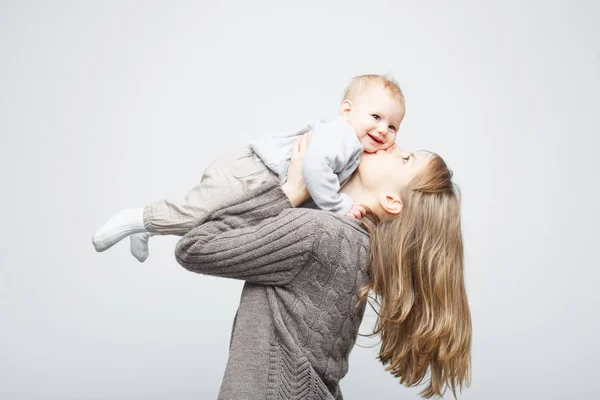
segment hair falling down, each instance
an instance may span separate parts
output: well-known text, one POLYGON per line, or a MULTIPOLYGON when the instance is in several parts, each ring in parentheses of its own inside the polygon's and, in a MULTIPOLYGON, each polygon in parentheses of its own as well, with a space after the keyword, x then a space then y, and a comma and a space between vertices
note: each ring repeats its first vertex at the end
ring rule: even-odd
POLYGON ((426 387, 419 394, 425 398, 443 395, 448 387, 456 399, 456 389, 471 386, 471 343, 472 329, 470 312, 464 282, 464 263, 460 216, 460 199, 458 188, 452 183, 452 174, 441 157, 434 154, 425 170, 413 179, 403 196, 404 207, 400 216, 390 220, 380 221, 372 213, 361 219, 370 232, 371 254, 372 261, 370 281, 361 291, 361 299, 366 300, 372 289, 376 305, 377 321, 372 335, 380 335, 381 343, 378 358, 390 373, 399 378, 401 383, 409 387, 421 384, 429 371, 430 375, 426 387))

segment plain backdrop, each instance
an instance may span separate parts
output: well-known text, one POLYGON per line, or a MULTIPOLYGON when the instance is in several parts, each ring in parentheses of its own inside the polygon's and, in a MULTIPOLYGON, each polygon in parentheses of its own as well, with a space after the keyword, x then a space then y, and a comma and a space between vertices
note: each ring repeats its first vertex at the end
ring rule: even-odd
MULTIPOLYGON (((600 3, 590 1, 489 2, 319 1, 256 1, 0 1, 0 399, 216 399, 227 358, 230 331, 243 283, 193 274, 180 267, 172 256, 177 236, 152 238, 149 259, 141 265, 129 253, 128 239, 101 254, 94 252, 91 234, 119 209, 142 206, 159 198, 180 198, 199 181, 203 170, 214 157, 265 133, 296 130, 312 117, 334 118, 345 86, 358 73, 388 73, 399 82, 406 96, 407 113, 396 141, 407 149, 431 149, 445 157, 463 194, 463 231, 466 254, 466 282, 473 321, 472 386, 463 392, 462 399, 580 399, 600 396, 598 361, 599 316, 598 205, 599 26, 600 3)), ((417 399, 418 388, 405 388, 376 361, 377 339, 360 338, 350 357, 350 370, 341 383, 345 399, 417 399)), ((366 316, 360 332, 368 333, 374 321, 372 312, 366 316)))

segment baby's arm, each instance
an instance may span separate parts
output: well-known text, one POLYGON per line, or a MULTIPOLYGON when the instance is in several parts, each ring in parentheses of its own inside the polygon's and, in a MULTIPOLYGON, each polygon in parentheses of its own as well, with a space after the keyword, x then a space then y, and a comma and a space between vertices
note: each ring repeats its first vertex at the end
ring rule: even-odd
POLYGON ((344 216, 351 218, 358 219, 366 215, 366 211, 363 205, 359 203, 353 203, 351 210, 344 216))
POLYGON ((313 200, 318 207, 324 210, 332 211, 337 214, 344 216, 352 209, 353 201, 347 194, 339 193, 340 187, 338 173, 347 168, 355 169, 358 164, 359 156, 363 149, 352 127, 343 120, 338 119, 330 123, 317 123, 313 129, 311 141, 308 147, 302 166, 303 177, 307 188, 313 200))

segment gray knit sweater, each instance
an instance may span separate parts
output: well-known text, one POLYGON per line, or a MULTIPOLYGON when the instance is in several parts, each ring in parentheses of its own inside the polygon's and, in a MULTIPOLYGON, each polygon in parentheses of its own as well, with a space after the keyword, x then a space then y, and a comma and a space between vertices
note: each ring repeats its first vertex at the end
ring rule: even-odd
POLYGON ((218 399, 343 399, 338 382, 347 373, 349 354, 355 342, 365 308, 365 302, 358 302, 358 291, 367 282, 370 257, 368 235, 358 222, 326 211, 291 207, 278 182, 269 182, 242 198, 235 200, 209 215, 180 240, 176 248, 176 258, 181 265, 192 272, 246 280, 232 331, 229 357, 218 399))

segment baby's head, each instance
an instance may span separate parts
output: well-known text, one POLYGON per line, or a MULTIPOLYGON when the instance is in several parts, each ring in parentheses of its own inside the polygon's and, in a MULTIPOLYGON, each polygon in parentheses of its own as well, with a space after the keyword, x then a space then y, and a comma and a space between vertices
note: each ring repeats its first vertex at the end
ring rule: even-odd
POLYGON ((395 143, 396 135, 405 113, 404 97, 400 88, 393 79, 378 75, 362 75, 354 78, 345 90, 343 100, 340 106, 340 112, 342 116, 355 130, 358 138, 364 148, 365 152, 372 153, 390 148, 395 143))

